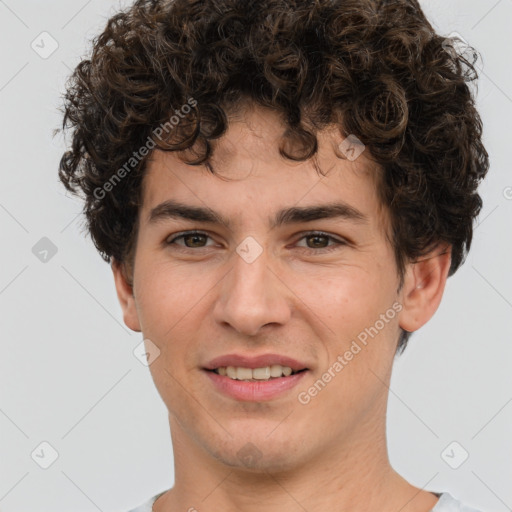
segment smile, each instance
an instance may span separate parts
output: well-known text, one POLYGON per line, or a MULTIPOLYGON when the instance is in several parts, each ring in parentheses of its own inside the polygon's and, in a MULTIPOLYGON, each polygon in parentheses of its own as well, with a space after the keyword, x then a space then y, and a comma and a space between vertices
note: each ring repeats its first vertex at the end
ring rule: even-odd
POLYGON ((287 377, 298 372, 287 366, 283 366, 275 363, 274 365, 251 369, 246 367, 235 367, 233 366, 221 367, 211 370, 222 376, 226 376, 233 380, 254 381, 264 381, 282 377, 287 377))
POLYGON ((251 369, 242 367, 222 367, 212 370, 204 370, 204 372, 209 378, 215 389, 222 394, 238 401, 250 401, 257 402, 273 400, 283 396, 288 391, 293 390, 309 371, 307 368, 293 373, 289 367, 282 367, 279 365, 273 365, 269 367, 251 369), (279 370, 280 376, 271 376, 272 366, 274 366, 274 375, 279 370), (221 374, 225 369, 226 375, 221 374), (229 371, 233 377, 227 375, 229 371))

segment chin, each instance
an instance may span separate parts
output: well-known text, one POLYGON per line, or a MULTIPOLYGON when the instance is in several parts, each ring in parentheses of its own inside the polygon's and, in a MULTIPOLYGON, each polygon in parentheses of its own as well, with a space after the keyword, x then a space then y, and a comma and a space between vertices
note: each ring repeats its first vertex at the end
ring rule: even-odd
POLYGON ((272 473, 272 474, 294 470, 300 465, 297 461, 286 458, 281 454, 264 454, 257 458, 246 457, 242 458, 235 453, 228 454, 216 452, 215 458, 223 464, 231 468, 255 474, 259 473, 263 474, 272 473))
POLYGON ((235 442, 233 437, 226 441, 222 447, 216 444, 210 452, 213 457, 224 465, 253 473, 273 473, 290 471, 305 464, 307 453, 300 453, 299 449, 305 450, 304 442, 299 439, 295 440, 274 438, 271 442, 267 434, 259 436, 245 436, 235 442))

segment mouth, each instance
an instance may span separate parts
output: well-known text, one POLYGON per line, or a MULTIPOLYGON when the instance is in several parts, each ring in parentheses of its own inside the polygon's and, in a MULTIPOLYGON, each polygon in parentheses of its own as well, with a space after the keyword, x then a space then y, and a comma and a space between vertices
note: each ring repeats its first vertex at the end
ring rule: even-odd
POLYGON ((228 377, 229 379, 248 382, 264 382, 291 376, 307 371, 309 369, 305 368, 298 370, 293 370, 291 367, 278 364, 256 368, 228 366, 224 366, 213 369, 207 371, 215 373, 221 376, 228 377))
POLYGON ((213 359, 203 370, 216 390, 223 394, 240 401, 267 401, 283 395, 294 387, 311 371, 305 364, 288 357, 275 354, 267 354, 254 357, 232 354, 213 359))

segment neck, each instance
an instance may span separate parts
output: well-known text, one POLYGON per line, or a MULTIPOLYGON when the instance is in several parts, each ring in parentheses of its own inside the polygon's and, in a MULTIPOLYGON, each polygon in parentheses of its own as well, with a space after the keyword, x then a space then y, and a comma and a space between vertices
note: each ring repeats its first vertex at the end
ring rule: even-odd
POLYGON ((380 511, 429 512, 438 500, 434 495, 411 485, 393 470, 389 462, 386 445, 385 422, 369 421, 334 446, 317 453, 290 469, 263 467, 258 470, 229 466, 221 461, 219 455, 209 453, 186 434, 177 421, 170 415, 170 423, 174 454, 175 486, 156 501, 153 510, 157 512, 172 512, 179 510, 210 512, 221 510, 228 512, 258 512, 262 510, 269 512, 295 512, 299 510, 357 510, 361 512, 380 511))

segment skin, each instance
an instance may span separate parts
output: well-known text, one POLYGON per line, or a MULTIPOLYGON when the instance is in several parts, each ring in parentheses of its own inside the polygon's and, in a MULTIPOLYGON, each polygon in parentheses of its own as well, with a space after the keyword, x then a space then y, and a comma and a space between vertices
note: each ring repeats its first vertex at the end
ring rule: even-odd
POLYGON ((161 353, 149 366, 154 382, 168 409, 174 455, 175 485, 153 505, 156 512, 184 510, 285 512, 331 510, 428 512, 439 498, 408 483, 390 466, 386 445, 386 413, 389 383, 400 327, 413 332, 430 320, 441 300, 450 264, 450 248, 440 246, 419 261, 408 263, 401 290, 394 255, 386 234, 391 229, 387 211, 379 202, 376 190, 377 169, 365 152, 353 162, 340 158, 336 148, 343 139, 334 127, 319 132, 318 163, 327 176, 318 175, 312 161, 296 162, 280 157, 277 146, 285 128, 276 114, 258 107, 248 107, 231 117, 228 132, 218 141, 211 161, 214 169, 229 181, 210 174, 205 167, 186 166, 174 153, 154 151, 146 171, 133 268, 113 261, 114 280, 126 325, 156 345, 161 353), (214 357, 233 352, 245 354, 280 353, 304 362, 310 370, 298 386, 279 398, 263 402, 239 401, 218 393, 201 368, 214 357), (268 221, 279 208, 322 204, 342 200, 368 216, 366 224, 344 219, 326 219, 269 229, 268 221), (306 406, 296 396, 317 381, 365 328, 371 326, 398 301, 402 309, 306 406), (151 209, 168 199, 210 208, 230 219, 234 226, 168 219, 152 224, 147 221, 151 209), (247 236, 252 236, 264 251, 249 265, 235 250, 247 236), (181 239, 166 245, 173 235, 190 229, 206 232, 208 237, 181 239), (305 237, 304 232, 318 230, 351 243, 337 246, 328 238, 305 237), (254 455, 252 465, 237 454, 244 447, 254 455))

